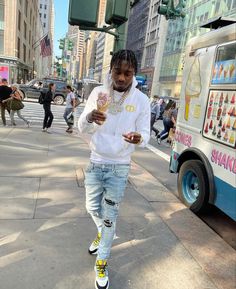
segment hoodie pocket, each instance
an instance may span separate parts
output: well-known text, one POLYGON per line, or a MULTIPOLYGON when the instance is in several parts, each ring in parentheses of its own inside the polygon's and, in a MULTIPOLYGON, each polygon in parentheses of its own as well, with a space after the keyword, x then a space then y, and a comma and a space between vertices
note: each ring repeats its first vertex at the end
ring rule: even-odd
POLYGON ((121 157, 128 155, 132 152, 134 151, 134 145, 124 141, 122 135, 116 136, 118 135, 114 135, 103 133, 95 133, 92 138, 91 141, 91 149, 95 152, 103 156, 116 158, 121 157))

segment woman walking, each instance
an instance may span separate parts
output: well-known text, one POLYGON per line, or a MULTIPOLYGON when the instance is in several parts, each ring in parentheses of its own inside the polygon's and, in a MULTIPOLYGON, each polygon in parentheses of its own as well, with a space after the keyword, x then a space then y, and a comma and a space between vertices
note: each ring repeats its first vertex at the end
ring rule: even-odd
POLYGON ((176 106, 176 102, 170 100, 168 104, 166 106, 165 110, 163 114, 163 120, 164 130, 157 136, 157 140, 158 144, 161 144, 161 141, 166 138, 167 138, 169 133, 170 129, 174 127, 176 122, 177 114, 176 106))
POLYGON ((25 122, 28 127, 29 127, 30 124, 28 120, 24 118, 21 114, 21 109, 23 109, 24 105, 22 102, 22 97, 21 93, 19 89, 19 85, 15 83, 11 86, 12 90, 12 92, 9 98, 3 101, 3 102, 7 102, 7 106, 10 110, 10 114, 11 124, 12 126, 16 126, 15 120, 14 117, 15 113, 17 113, 17 116, 25 122))
POLYGON ((66 132, 71 133, 73 132, 73 123, 69 122, 68 119, 69 114, 73 113, 75 108, 75 95, 74 95, 72 87, 69 85, 67 85, 66 90, 67 90, 66 105, 66 106, 63 117, 64 117, 66 124, 67 122, 68 127, 66 131, 66 132))
POLYGON ((50 83, 48 87, 48 90, 43 98, 43 103, 44 113, 44 119, 42 131, 50 133, 49 130, 50 126, 51 127, 53 119, 53 115, 51 109, 51 103, 53 99, 53 94, 55 90, 55 85, 54 83, 50 83))

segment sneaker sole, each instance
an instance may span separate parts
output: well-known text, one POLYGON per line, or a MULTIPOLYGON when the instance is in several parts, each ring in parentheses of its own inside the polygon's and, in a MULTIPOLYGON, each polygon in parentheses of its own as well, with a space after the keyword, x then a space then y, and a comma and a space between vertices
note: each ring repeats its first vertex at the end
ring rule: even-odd
POLYGON ((88 250, 88 253, 91 255, 97 255, 97 253, 98 249, 96 249, 92 251, 88 250))
POLYGON ((102 287, 99 286, 98 288, 97 283, 95 279, 95 288, 98 289, 108 289, 109 287, 109 279, 107 285, 105 288, 104 286, 102 287))

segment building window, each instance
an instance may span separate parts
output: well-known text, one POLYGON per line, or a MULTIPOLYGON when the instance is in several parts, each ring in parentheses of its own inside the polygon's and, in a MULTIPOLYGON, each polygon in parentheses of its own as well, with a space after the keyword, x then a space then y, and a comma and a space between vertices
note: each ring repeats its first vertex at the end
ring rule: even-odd
POLYGON ((42 13, 39 13, 41 19, 42 16, 42 13))
POLYGON ((0 30, 3 30, 4 28, 4 2, 0 0, 0 30))
POLYGON ((30 50, 29 48, 28 55, 28 61, 30 62, 31 55, 30 50))
POLYGON ((46 14, 44 14, 44 19, 46 19, 46 14))
POLYGON ((228 0, 227 3, 228 10, 230 10, 231 6, 231 4, 232 0, 228 0))
POLYGON ((30 23, 31 25, 32 17, 32 9, 30 9, 30 23))
POLYGON ((26 40, 27 36, 27 26, 25 20, 24 22, 24 37, 26 40))
POLYGON ((43 27, 45 28, 46 27, 46 23, 43 23, 43 27))
POLYGON ((18 36, 17 47, 17 56, 20 60, 20 39, 18 36))
POLYGON ((31 42, 31 30, 29 30, 29 45, 31 42))
POLYGON ((40 4, 40 9, 42 9, 42 4, 40 4))
POLYGON ((215 14, 216 16, 219 12, 220 8, 221 0, 217 0, 215 6, 215 14))
POLYGON ((45 11, 47 9, 47 5, 44 5, 45 11))
POLYGON ((18 30, 21 31, 21 13, 22 12, 18 11, 18 30))
POLYGON ((156 13, 158 9, 159 4, 158 6, 158 4, 160 3, 156 3, 154 4, 153 13, 156 13))
POLYGON ((23 61, 26 62, 26 46, 27 45, 23 44, 23 61))
POLYGON ((27 18, 28 8, 28 0, 25 0, 25 15, 27 18))
POLYGON ((0 54, 4 54, 4 31, 2 30, 0 30, 0 54))

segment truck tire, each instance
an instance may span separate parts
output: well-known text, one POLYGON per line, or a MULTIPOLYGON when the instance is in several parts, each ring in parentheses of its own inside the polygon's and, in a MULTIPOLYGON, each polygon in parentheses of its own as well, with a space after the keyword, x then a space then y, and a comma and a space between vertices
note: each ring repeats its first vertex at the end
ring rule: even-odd
POLYGON ((200 160, 188 160, 181 165, 178 176, 178 193, 181 200, 186 206, 196 213, 201 212, 205 210, 208 204, 209 198, 209 184, 207 176, 206 170, 203 164, 200 160))
POLYGON ((64 101, 64 97, 61 95, 56 95, 53 100, 55 104, 59 105, 63 105, 64 101))

